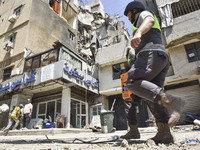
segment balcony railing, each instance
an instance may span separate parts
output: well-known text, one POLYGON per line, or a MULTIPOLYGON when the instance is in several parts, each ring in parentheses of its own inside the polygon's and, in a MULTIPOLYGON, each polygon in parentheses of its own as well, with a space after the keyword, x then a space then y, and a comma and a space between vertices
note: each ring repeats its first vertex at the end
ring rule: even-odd
POLYGON ((180 0, 179 2, 175 3, 172 4, 172 13, 174 18, 176 18, 180 16, 182 16, 189 13, 196 11, 200 9, 200 1, 198 0, 180 0))

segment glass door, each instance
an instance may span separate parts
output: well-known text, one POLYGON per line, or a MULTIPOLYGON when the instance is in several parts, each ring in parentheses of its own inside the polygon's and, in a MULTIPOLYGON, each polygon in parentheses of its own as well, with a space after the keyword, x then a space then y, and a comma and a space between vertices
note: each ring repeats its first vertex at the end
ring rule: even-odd
POLYGON ((52 121, 53 122, 54 122, 56 117, 58 116, 56 115, 60 115, 61 111, 61 100, 59 99, 57 100, 55 100, 46 102, 38 103, 38 109, 37 118, 42 118, 43 120, 47 119, 52 121))
POLYGON ((82 128, 88 123, 87 119, 88 121, 87 117, 88 119, 87 114, 88 114, 87 109, 88 108, 87 103, 77 100, 73 99, 71 101, 71 120, 70 120, 72 128, 82 128))

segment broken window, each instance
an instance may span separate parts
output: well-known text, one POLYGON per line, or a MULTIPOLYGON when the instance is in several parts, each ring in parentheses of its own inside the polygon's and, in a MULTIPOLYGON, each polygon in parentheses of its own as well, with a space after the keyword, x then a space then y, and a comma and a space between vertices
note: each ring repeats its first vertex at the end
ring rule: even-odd
POLYGON ((42 56, 41 54, 41 66, 45 66, 49 64, 55 63, 56 62, 58 57, 57 50, 53 50, 51 51, 50 51, 46 53, 45 52, 42 56))
POLYGON ((187 52, 188 61, 191 62, 199 61, 200 59, 200 42, 194 42, 196 43, 192 43, 187 45, 185 45, 186 54, 187 52))
POLYGON ((50 50, 39 55, 33 56, 30 58, 25 59, 24 70, 24 72, 28 72, 36 69, 42 67, 40 66, 44 66, 57 62, 58 58, 58 49, 52 49, 54 50, 50 50))
POLYGON ((34 70, 40 67, 40 56, 37 56, 33 58, 32 61, 32 70, 34 70))
POLYGON ((12 69, 12 67, 10 67, 5 69, 4 68, 3 81, 4 81, 10 78, 12 69))
POLYGON ((25 60, 24 71, 25 72, 29 72, 33 69, 31 68, 32 66, 32 58, 25 60))
POLYGON ((113 65, 112 69, 113 67, 113 80, 118 79, 120 79, 120 75, 128 71, 129 67, 127 62, 123 63, 113 65))
POLYGON ((74 57, 76 56, 73 56, 66 51, 64 50, 62 50, 60 54, 60 58, 61 60, 65 60, 69 63, 75 68, 80 69, 78 70, 82 70, 82 62, 77 58, 74 57))

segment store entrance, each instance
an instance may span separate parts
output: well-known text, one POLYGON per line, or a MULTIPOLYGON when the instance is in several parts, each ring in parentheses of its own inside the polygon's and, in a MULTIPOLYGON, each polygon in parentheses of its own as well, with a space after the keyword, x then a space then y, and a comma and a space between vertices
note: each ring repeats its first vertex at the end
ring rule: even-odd
POLYGON ((79 100, 73 99, 71 101, 71 117, 70 115, 71 120, 70 118, 71 126, 73 128, 83 128, 88 122, 88 107, 87 103, 79 100))
POLYGON ((58 116, 61 112, 61 100, 59 99, 57 100, 55 100, 46 102, 38 103, 38 109, 37 118, 40 118, 44 120, 47 119, 51 122, 54 122, 56 120, 57 114, 58 116))

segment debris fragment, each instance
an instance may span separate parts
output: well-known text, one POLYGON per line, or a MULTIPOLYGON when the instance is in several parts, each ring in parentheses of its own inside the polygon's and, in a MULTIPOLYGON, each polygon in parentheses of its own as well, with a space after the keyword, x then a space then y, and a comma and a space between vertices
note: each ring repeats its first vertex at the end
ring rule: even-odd
POLYGON ((124 139, 121 144, 120 146, 123 147, 128 147, 129 145, 128 146, 128 141, 125 139, 124 139))

